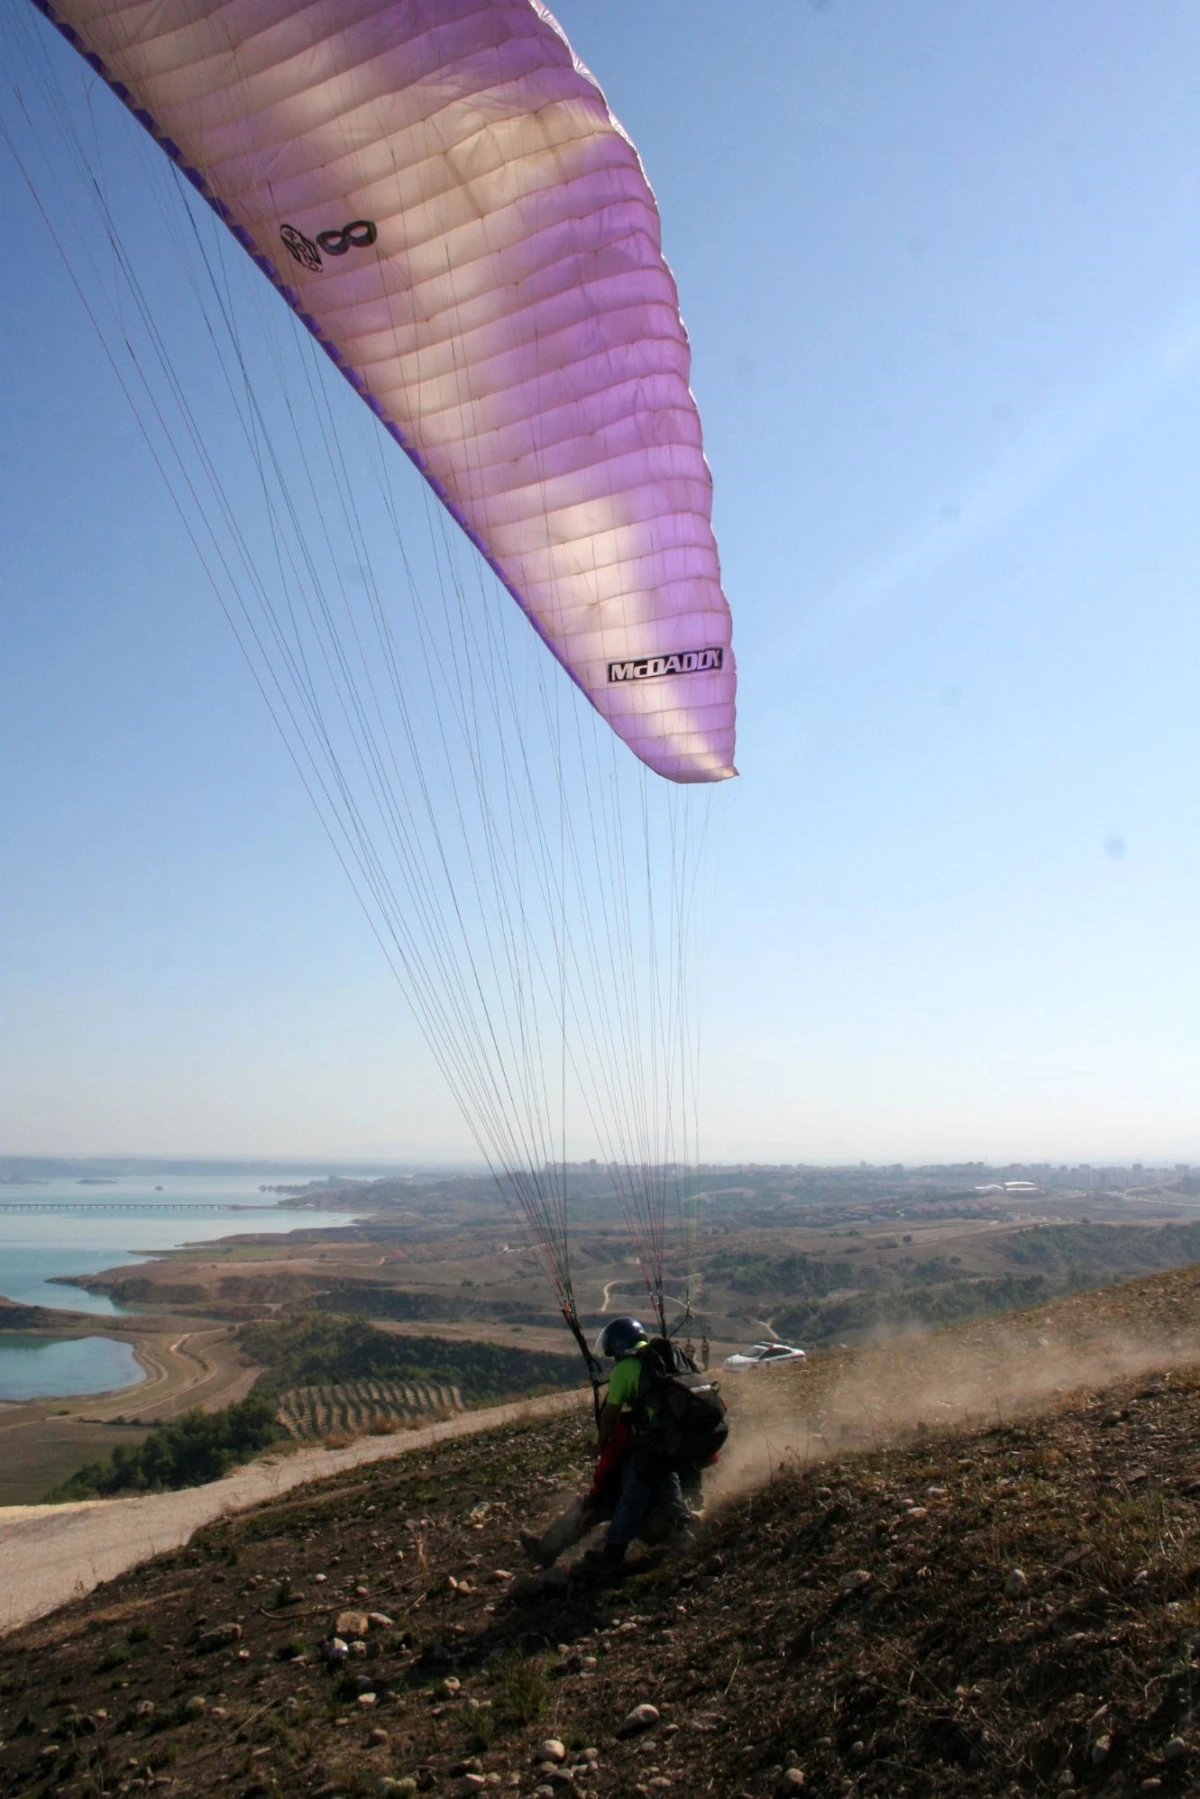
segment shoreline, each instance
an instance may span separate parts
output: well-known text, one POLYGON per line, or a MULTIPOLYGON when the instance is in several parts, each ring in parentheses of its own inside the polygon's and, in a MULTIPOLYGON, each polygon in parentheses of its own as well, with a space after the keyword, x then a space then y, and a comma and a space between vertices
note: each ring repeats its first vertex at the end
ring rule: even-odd
MULTIPOLYGON (((0 1353, 9 1334, 35 1337, 48 1344, 98 1336, 128 1343, 142 1372, 142 1379, 85 1393, 41 1393, 24 1400, 0 1398, 0 1415, 10 1407, 100 1402, 119 1395, 136 1393, 162 1369, 145 1341, 148 1334, 157 1335, 185 1325, 169 1296, 156 1305, 153 1298, 153 1281, 148 1280, 145 1304, 106 1313, 12 1299, 0 1291, 0 1353)), ((229 1203, 220 1207, 223 1213, 284 1212, 288 1225, 275 1231, 234 1231, 216 1238, 186 1238, 172 1246, 124 1250, 124 1257, 138 1257, 136 1262, 115 1258, 112 1265, 90 1273, 45 1275, 41 1284, 104 1295, 123 1280, 138 1280, 139 1271, 192 1262, 207 1254, 242 1253, 332 1239, 343 1229, 354 1229, 370 1221, 363 1213, 347 1214, 344 1222, 313 1227, 296 1221, 298 1208, 229 1203)))
MULTIPOLYGON (((526 1294, 532 1271, 524 1254, 510 1250, 508 1224, 489 1189, 485 1208, 474 1189, 427 1207, 427 1218, 408 1206, 397 1212, 356 1194, 353 1209, 290 1205, 208 1226, 221 1236, 189 1235, 198 1228, 187 1213, 144 1231, 127 1218, 64 1248, 60 1237, 38 1237, 35 1255, 18 1255, 12 1276, 28 1303, 0 1303, 0 1355, 6 1328, 49 1341, 92 1337, 128 1343, 137 1364, 138 1379, 122 1354, 124 1384, 85 1394, 52 1394, 0 1403, 0 1505, 38 1503, 87 1464, 103 1459, 120 1443, 139 1444, 153 1427, 195 1407, 211 1413, 245 1398, 264 1370, 242 1350, 242 1327, 313 1309, 335 1308, 384 1330, 406 1323, 418 1336, 438 1332, 514 1350, 562 1350, 560 1321, 526 1294), (115 1308, 93 1311, 56 1303, 64 1288, 104 1297, 115 1308), (155 1246, 146 1253, 127 1249, 134 1236, 155 1246), (504 1290, 497 1307, 489 1291, 498 1273, 504 1290)), ((205 1192, 228 1192, 214 1181, 205 1192)))
POLYGON ((0 1505, 37 1503, 82 1466, 106 1458, 119 1443, 139 1444, 153 1427, 197 1406, 212 1412, 245 1398, 263 1370, 244 1360, 236 1339, 241 1323, 271 1314, 273 1302, 240 1303, 221 1294, 222 1284, 258 1278, 258 1270, 309 1264, 343 1236, 353 1243, 367 1220, 363 1211, 313 1220, 301 1210, 270 1208, 279 1230, 228 1231, 218 1237, 194 1239, 184 1235, 194 1219, 184 1213, 174 1245, 142 1251, 117 1248, 107 1266, 75 1275, 46 1275, 42 1285, 112 1295, 119 1310, 99 1312, 0 1297, 0 1356, 7 1335, 34 1338, 46 1345, 98 1337, 130 1346, 139 1378, 87 1392, 44 1392, 28 1398, 0 1399, 0 1505), (136 1294, 124 1299, 120 1290, 133 1285, 136 1294))

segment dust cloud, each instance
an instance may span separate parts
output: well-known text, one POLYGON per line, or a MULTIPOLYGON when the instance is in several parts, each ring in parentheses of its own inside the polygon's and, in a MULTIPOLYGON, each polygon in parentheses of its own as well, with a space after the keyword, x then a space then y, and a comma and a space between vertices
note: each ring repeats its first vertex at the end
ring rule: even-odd
POLYGON ((1139 1283, 1076 1295, 1045 1308, 936 1333, 900 1336, 859 1349, 814 1356, 808 1363, 724 1375, 721 1389, 730 1407, 731 1439, 706 1487, 710 1502, 719 1505, 764 1482, 785 1463, 799 1468, 848 1453, 897 1445, 925 1433, 977 1429, 1054 1408, 1066 1395, 1099 1390, 1122 1378, 1200 1363, 1200 1291, 1194 1268, 1139 1283))

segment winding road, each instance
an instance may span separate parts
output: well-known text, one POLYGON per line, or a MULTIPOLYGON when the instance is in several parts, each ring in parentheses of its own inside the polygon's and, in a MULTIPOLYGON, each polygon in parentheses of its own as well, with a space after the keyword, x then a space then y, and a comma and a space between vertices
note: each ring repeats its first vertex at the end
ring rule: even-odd
POLYGON ((303 1484, 333 1477, 357 1466, 424 1450, 438 1443, 533 1419, 591 1407, 590 1393, 570 1392, 473 1412, 398 1436, 363 1438, 341 1450, 307 1449, 285 1455, 269 1454, 204 1487, 121 1500, 96 1500, 49 1506, 0 1507, 0 1634, 37 1619, 155 1555, 183 1546, 198 1528, 230 1514, 271 1501, 303 1484))

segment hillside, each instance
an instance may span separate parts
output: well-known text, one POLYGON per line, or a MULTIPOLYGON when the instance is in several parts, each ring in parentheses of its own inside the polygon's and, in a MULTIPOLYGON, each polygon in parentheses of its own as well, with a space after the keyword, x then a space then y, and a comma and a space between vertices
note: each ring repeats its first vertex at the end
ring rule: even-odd
POLYGON ((469 1404, 494 1403, 525 1393, 578 1387, 582 1368, 577 1354, 549 1354, 516 1346, 448 1341, 438 1336, 394 1337, 359 1320, 302 1312, 269 1322, 243 1325, 237 1336, 244 1358, 266 1369, 258 1385, 279 1389, 330 1381, 344 1382, 380 1378, 408 1381, 446 1381, 459 1388, 469 1404))
POLYGON ((603 1795, 831 1793, 901 1795, 1194 1792, 1200 1761, 1192 1736, 1200 1610, 1200 1461, 1196 1269, 1074 1298, 1006 1323, 1004 1344, 978 1326, 873 1358, 825 1358, 784 1386, 737 1389, 742 1454, 726 1467, 763 1465, 768 1477, 715 1505, 695 1549, 644 1559, 609 1591, 567 1586, 521 1600, 510 1591, 517 1528, 547 1513, 587 1465, 586 1430, 574 1420, 519 1427, 375 1465, 208 1529, 185 1550, 150 1563, 0 1644, 0 1755, 6 1792, 137 1793, 153 1781, 174 1794, 344 1794, 536 1790, 548 1782, 530 1758, 548 1735, 561 1739, 568 1759, 549 1789, 603 1795), (384 1613, 356 1654, 330 1670, 318 1649, 344 1610, 384 1613), (932 1427, 919 1414, 937 1404, 941 1369, 975 1388, 973 1423, 932 1427), (1104 1350, 1136 1372, 1055 1391, 1104 1350), (880 1410, 887 1372, 911 1375, 911 1403, 880 1410), (642 1701, 661 1713, 649 1731, 624 1737, 621 1722, 642 1701), (865 1448, 846 1451, 855 1396, 865 1414, 865 1448), (1003 1405, 980 1405, 981 1379, 1001 1373, 1003 1405), (1054 1364, 1017 1376, 1032 1345, 1054 1364))

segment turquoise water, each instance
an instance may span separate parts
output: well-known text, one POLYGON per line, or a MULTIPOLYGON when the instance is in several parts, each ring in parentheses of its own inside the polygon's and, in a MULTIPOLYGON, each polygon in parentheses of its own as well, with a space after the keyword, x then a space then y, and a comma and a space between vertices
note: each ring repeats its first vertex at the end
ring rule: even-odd
POLYGON ((132 1385, 146 1378, 128 1343, 100 1337, 49 1341, 40 1338, 14 1335, 0 1344, 0 1401, 21 1401, 47 1395, 64 1396, 95 1393, 132 1385))
MULTIPOLYGON (((0 1294, 14 1302, 112 1316, 122 1311, 105 1296, 51 1283, 51 1278, 94 1274, 147 1261, 147 1253, 237 1235, 345 1226, 354 1221, 348 1213, 278 1210, 278 1195, 259 1192, 259 1180, 251 1176, 137 1174, 102 1184, 65 1178, 25 1183, 0 1183, 0 1294), (4 1211, 3 1206, 37 1206, 35 1211, 4 1211), (213 1206, 248 1210, 201 1210, 213 1206)), ((100 1391, 143 1378, 128 1345, 97 1338, 44 1342, 0 1336, 0 1400, 100 1391)))

